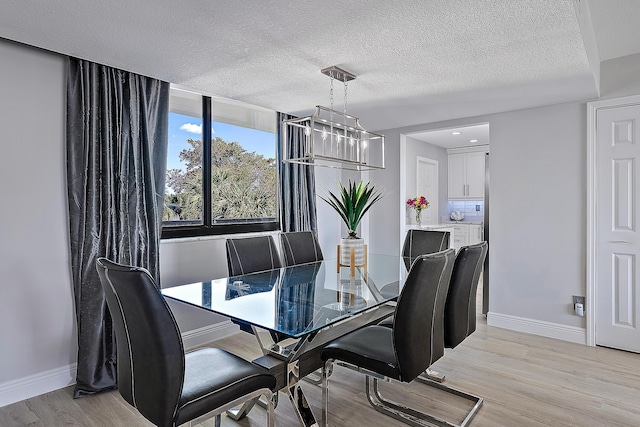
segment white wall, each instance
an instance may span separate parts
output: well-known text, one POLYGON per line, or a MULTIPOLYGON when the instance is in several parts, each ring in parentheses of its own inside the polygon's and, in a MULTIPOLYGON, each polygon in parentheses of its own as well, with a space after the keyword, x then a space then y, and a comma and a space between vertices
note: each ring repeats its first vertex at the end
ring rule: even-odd
POLYGON ((341 179, 341 174, 338 169, 323 167, 315 167, 316 197, 318 238, 321 249, 325 258, 336 258, 336 246, 339 242, 343 228, 341 219, 335 210, 327 203, 322 200, 319 196, 326 197, 328 191, 336 192, 337 184, 341 179))
POLYGON ((612 98, 640 94, 640 53, 619 58, 609 60, 601 62, 601 76, 602 78, 600 88, 601 99, 612 98))
MULTIPOLYGON (((393 255, 398 255, 400 251, 401 222, 400 218, 401 202, 405 203, 404 194, 400 195, 400 181, 402 170, 400 156, 400 130, 376 131, 385 135, 385 169, 369 171, 369 179, 374 185, 385 193, 385 197, 378 202, 369 210, 368 219, 370 232, 367 239, 370 253, 375 253, 393 255)), ((404 213, 404 205, 402 207, 404 213)))
POLYGON ((0 327, 0 405, 54 389, 70 384, 75 378, 76 344, 75 321, 68 241, 65 165, 65 93, 66 61, 63 57, 9 42, 0 39, 0 159, 0 198, 4 206, 0 209, 0 327), (20 379, 32 381, 25 385, 20 379))
POLYGON ((571 103, 495 115, 491 117, 490 191, 491 263, 491 283, 490 312, 570 326, 584 327, 584 319, 574 315, 571 309, 572 295, 586 295, 586 107, 584 103, 571 103))
MULTIPOLYGON (((387 170, 371 173, 375 180, 388 186, 398 184, 402 161, 399 157, 400 134, 487 122, 491 127, 491 164, 490 221, 491 232, 490 253, 490 324, 494 320, 496 324, 505 319, 513 323, 524 322, 539 328, 535 332, 545 334, 560 325, 562 337, 583 335, 584 319, 573 315, 570 309, 573 295, 585 295, 586 189, 586 148, 585 144, 586 108, 584 103, 570 103, 383 131, 387 141, 388 165, 387 170)), ((371 213, 371 223, 390 224, 383 229, 378 228, 371 238, 371 252, 397 253, 400 248, 400 233, 396 231, 400 213, 397 204, 403 202, 399 197, 395 197, 371 213)))

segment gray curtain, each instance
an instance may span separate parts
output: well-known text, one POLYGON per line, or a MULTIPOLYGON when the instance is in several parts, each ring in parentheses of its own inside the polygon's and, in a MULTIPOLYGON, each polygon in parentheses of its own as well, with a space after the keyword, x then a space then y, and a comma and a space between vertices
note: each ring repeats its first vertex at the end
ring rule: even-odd
POLYGON ((72 278, 74 287, 78 342, 77 376, 74 397, 117 387, 115 338, 110 317, 95 266, 96 258, 103 256, 120 263, 147 268, 158 282, 158 257, 168 138, 168 116, 169 84, 157 80, 70 57, 67 81, 67 174, 72 278))
POLYGON ((285 232, 300 231, 312 231, 317 234, 317 218, 315 198, 315 178, 313 166, 282 162, 286 149, 289 157, 298 157, 303 149, 304 133, 302 129, 287 134, 287 140, 283 142, 282 121, 295 117, 282 113, 278 113, 278 145, 278 172, 280 187, 280 194, 279 201, 281 230, 285 232))

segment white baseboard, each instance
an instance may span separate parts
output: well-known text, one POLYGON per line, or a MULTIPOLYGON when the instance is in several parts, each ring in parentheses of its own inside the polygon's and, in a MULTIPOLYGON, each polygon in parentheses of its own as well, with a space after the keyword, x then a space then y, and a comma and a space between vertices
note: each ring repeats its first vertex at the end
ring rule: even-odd
MULTIPOLYGON (((75 384, 77 366, 75 363, 70 365, 46 371, 29 376, 5 382, 0 384, 0 407, 4 406, 75 384)), ((183 343, 186 351, 224 337, 237 333, 239 330, 238 326, 227 320, 216 324, 189 331, 182 334, 183 343)))
POLYGON ((490 312, 487 315, 487 325, 521 332, 528 333, 580 344, 587 344, 587 336, 585 328, 576 327, 538 320, 490 312))
POLYGON ((75 383, 77 365, 75 363, 70 365, 53 369, 25 377, 15 380, 8 381, 0 384, 0 407, 4 406, 32 397, 66 387, 75 383))
POLYGON ((230 319, 222 322, 185 332, 181 334, 185 350, 190 350, 197 347, 239 332, 239 327, 231 322, 230 319))

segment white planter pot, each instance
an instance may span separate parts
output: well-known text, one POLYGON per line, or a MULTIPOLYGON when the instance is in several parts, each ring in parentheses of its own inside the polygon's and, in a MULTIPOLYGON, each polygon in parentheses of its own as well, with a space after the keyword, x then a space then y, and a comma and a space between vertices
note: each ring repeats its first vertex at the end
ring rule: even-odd
POLYGON ((346 237, 348 238, 341 238, 340 243, 340 264, 346 266, 350 266, 351 252, 351 248, 354 248, 355 265, 360 266, 364 265, 365 257, 365 248, 364 239, 358 238, 346 237))

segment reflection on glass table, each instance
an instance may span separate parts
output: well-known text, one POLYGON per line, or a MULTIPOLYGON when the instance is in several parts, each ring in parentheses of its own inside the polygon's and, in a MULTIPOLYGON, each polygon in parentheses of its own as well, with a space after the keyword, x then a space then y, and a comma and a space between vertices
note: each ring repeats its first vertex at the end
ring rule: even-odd
POLYGON ((362 269, 356 269, 356 276, 350 276, 348 268, 342 268, 340 274, 335 273, 336 260, 332 259, 245 275, 171 287, 162 289, 165 296, 207 309, 231 318, 293 338, 300 338, 357 313, 371 309, 395 298, 400 289, 398 283, 403 283, 407 273, 402 257, 370 254, 369 272, 365 279, 362 269), (395 290, 390 294, 384 296, 379 292, 387 285, 395 285, 395 290))

